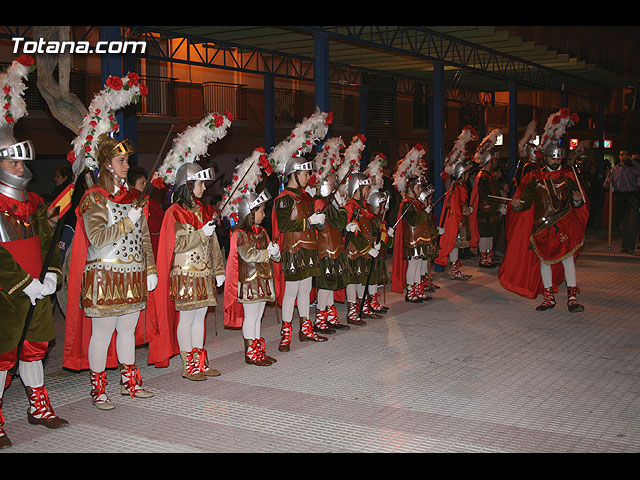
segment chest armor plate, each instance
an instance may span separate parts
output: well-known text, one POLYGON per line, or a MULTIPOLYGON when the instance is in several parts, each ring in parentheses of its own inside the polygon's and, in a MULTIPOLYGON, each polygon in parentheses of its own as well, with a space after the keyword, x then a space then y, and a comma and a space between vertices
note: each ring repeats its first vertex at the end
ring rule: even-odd
MULTIPOLYGON (((291 253, 296 253, 300 248, 313 249, 317 249, 317 231, 308 227, 306 230, 294 232, 283 232, 283 242, 282 249, 291 253)), ((314 212, 313 207, 313 200, 294 200, 294 205, 290 215, 290 220, 299 220, 310 217, 314 212)), ((278 202, 278 207, 280 206, 281 202, 278 202)))
MULTIPOLYGON (((569 207, 569 185, 566 178, 561 177, 553 179, 541 179, 536 182, 535 196, 534 223, 544 223, 546 219, 562 216, 562 212, 566 212, 569 207)), ((546 222, 552 224, 556 222, 546 222)))
MULTIPOLYGON (((117 241, 99 248, 89 244, 87 251, 87 260, 85 266, 85 270, 94 269, 103 269, 112 270, 120 272, 141 272, 146 270, 146 261, 142 247, 141 220, 134 225, 134 230, 117 240, 117 241)), ((132 208, 131 204, 120 204, 100 196, 101 201, 105 201, 108 212, 108 221, 106 227, 110 227, 128 215, 128 211, 132 208)))
MULTIPOLYGON (((272 269, 269 263, 246 262, 239 254, 238 256, 238 272, 239 278, 241 283, 249 282, 257 277, 262 278, 272 278, 272 269)), ((238 241, 238 245, 253 244, 256 249, 263 250, 267 248, 268 242, 266 235, 262 232, 258 236, 244 232, 239 232, 238 241)))
MULTIPOLYGON (((197 273, 208 273, 213 271, 213 257, 210 248, 210 241, 205 243, 200 243, 192 250, 187 252, 177 253, 174 256, 172 271, 187 271, 197 273)), ((190 236, 196 230, 194 226, 187 224, 186 230, 190 236)))
MULTIPOLYGON (((323 230, 318 230, 317 245, 319 258, 329 257, 330 258, 337 258, 341 252, 345 252, 344 241, 341 231, 329 224, 329 222, 325 222, 323 230)), ((331 210, 334 215, 336 211, 334 206, 328 206, 327 211, 331 210)))
POLYGON ((35 237, 39 235, 38 226, 35 214, 29 216, 25 219, 21 219, 14 215, 8 211, 0 212, 0 242, 8 242, 27 239, 35 237))

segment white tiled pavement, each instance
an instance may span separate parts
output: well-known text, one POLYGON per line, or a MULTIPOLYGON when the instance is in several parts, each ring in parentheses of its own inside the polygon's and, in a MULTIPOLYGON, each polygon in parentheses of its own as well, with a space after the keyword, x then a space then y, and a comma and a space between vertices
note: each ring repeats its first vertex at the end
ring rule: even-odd
POLYGON ((619 241, 609 251, 605 232, 591 233, 577 265, 584 313, 567 313, 563 288, 554 311, 535 312, 539 300, 529 300, 502 289, 497 279, 497 270, 477 269, 477 258, 462 261, 465 272, 474 274, 468 282, 455 282, 438 273, 435 279, 441 287, 427 304, 406 304, 401 295, 385 292, 390 311, 384 318, 333 335, 323 344, 293 342, 290 353, 278 353, 279 328, 274 308, 268 308, 262 327, 269 353, 279 360, 271 368, 244 364, 241 331, 222 329, 222 313, 209 312, 207 347, 211 364, 223 374, 200 383, 181 379, 181 360, 175 357, 167 369, 146 366, 146 349, 138 349, 137 358, 146 387, 156 394, 152 399, 132 399, 118 395, 118 372, 110 370, 108 391, 118 408, 104 413, 90 404, 88 372, 72 373, 61 368, 64 320, 58 309, 55 316, 58 339, 46 368, 46 384, 56 413, 70 421, 70 426, 56 431, 26 423, 27 400, 19 380, 4 393, 5 428, 14 445, 1 453, 131 452, 136 453, 272 452, 285 453, 360 452, 364 453, 405 452, 640 452, 640 257, 618 253, 619 241))

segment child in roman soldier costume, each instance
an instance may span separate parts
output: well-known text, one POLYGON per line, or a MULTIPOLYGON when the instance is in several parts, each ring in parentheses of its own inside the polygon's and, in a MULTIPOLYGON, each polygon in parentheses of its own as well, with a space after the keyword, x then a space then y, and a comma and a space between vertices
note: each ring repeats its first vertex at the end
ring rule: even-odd
POLYGON ((402 294, 406 286, 405 301, 415 303, 432 300, 425 292, 422 280, 422 264, 434 255, 434 242, 437 238, 437 231, 433 230, 425 204, 428 194, 426 190, 425 169, 422 159, 425 153, 423 146, 417 143, 399 163, 394 174, 394 186, 404 196, 399 208, 395 235, 396 245, 394 249, 392 279, 392 291, 402 294))
POLYGON ((29 424, 43 425, 49 428, 58 428, 68 425, 67 421, 55 415, 44 384, 44 371, 42 361, 48 353, 50 343, 55 336, 49 295, 54 294, 62 276, 59 248, 53 247, 52 254, 43 282, 40 278, 47 254, 50 249, 54 233, 47 220, 47 211, 43 198, 36 193, 27 191, 27 186, 34 174, 23 163, 34 159, 33 145, 30 140, 18 142, 13 135, 13 123, 28 113, 22 95, 25 88, 23 81, 27 77, 34 60, 27 56, 20 56, 0 77, 0 86, 6 94, 6 106, 4 115, 0 117, 0 217, 0 261, 2 265, 0 276, 0 305, 3 313, 2 326, 0 333, 0 448, 6 448, 12 445, 3 428, 2 401, 4 391, 11 382, 10 370, 16 368, 25 387, 30 405, 26 413, 29 424), (33 306, 25 341, 20 345, 29 310, 33 306))
POLYGON ((109 77, 104 88, 92 101, 78 136, 72 142, 73 148, 69 155, 74 162, 73 172, 80 172, 87 168, 98 170, 97 184, 86 190, 76 210, 77 221, 69 268, 66 327, 63 366, 75 370, 90 369, 91 400, 98 409, 109 410, 115 407, 106 393, 107 379, 106 368, 120 367, 121 394, 137 398, 149 398, 154 394, 142 388, 142 381, 135 359, 135 348, 158 336, 158 327, 151 301, 147 301, 156 287, 158 280, 147 221, 146 197, 141 199, 141 192, 128 186, 129 156, 136 151, 129 140, 118 141, 112 137, 119 129, 115 119, 115 111, 139 100, 147 92, 136 73, 129 73, 125 78, 109 77))
POLYGON ((226 269, 224 322, 227 327, 241 327, 244 341, 244 355, 246 363, 261 366, 269 366, 278 361, 266 353, 266 343, 261 334, 261 324, 267 302, 274 302, 276 298, 272 262, 280 262, 280 252, 278 244, 270 241, 267 231, 260 225, 265 217, 265 205, 271 198, 267 190, 257 193, 254 189, 259 185, 262 176, 260 164, 267 162, 264 150, 256 149, 251 156, 236 168, 235 179, 230 194, 223 197, 221 214, 227 217, 233 226, 226 269))
POLYGON ((344 141, 339 137, 327 139, 314 161, 314 172, 311 183, 315 185, 314 210, 325 214, 325 223, 317 229, 318 260, 320 264, 320 275, 314 278, 317 291, 316 317, 314 328, 318 333, 327 334, 335 333, 336 329, 349 329, 349 326, 340 322, 335 304, 334 292, 344 289, 346 285, 347 259, 343 236, 343 232, 347 222, 347 211, 343 208, 344 200, 339 192, 338 183, 343 179, 336 176, 336 172, 341 165, 340 149, 344 147, 344 141))
POLYGON ((475 130, 470 126, 466 126, 459 135, 452 150, 445 160, 445 168, 442 175, 449 183, 443 202, 439 225, 440 236, 438 257, 434 260, 435 264, 445 267, 450 266, 449 279, 467 281, 471 276, 463 273, 461 269, 461 263, 459 259, 459 249, 469 247, 468 232, 469 214, 467 182, 473 165, 467 161, 467 146, 470 141, 475 138, 475 130))
POLYGON ((471 213, 469 218, 471 230, 470 247, 477 247, 480 255, 479 266, 483 268, 494 268, 498 266, 494 259, 494 252, 493 248, 494 240, 499 233, 502 216, 506 214, 506 205, 498 199, 494 198, 501 196, 493 173, 497 160, 497 154, 493 149, 497 139, 501 133, 501 129, 495 129, 485 137, 476 150, 473 160, 480 168, 475 178, 470 200, 471 213))
POLYGON ((320 275, 317 245, 317 228, 325 223, 326 214, 315 212, 313 199, 305 190, 313 172, 313 162, 306 159, 303 155, 309 152, 316 142, 326 135, 331 119, 329 114, 317 110, 314 114, 297 126, 289 137, 274 148, 269 157, 273 169, 280 177, 283 188, 274 201, 274 207, 272 211, 272 234, 280 249, 281 262, 274 265, 275 282, 278 304, 282 305, 282 324, 279 351, 290 351, 294 309, 297 305, 300 323, 298 337, 300 341, 325 342, 327 338, 316 333, 313 328, 313 323, 310 319, 310 299, 313 281, 313 277, 320 275))
POLYGON ((555 293, 560 283, 565 279, 567 287, 567 305, 570 312, 581 312, 585 308, 577 302, 578 287, 576 275, 575 260, 584 241, 589 212, 589 206, 579 179, 573 170, 562 165, 566 152, 558 143, 567 127, 578 121, 577 114, 571 114, 568 109, 562 109, 550 116, 545 126, 545 131, 539 148, 544 157, 544 166, 525 175, 513 196, 507 228, 509 237, 505 258, 499 272, 499 279, 503 287, 532 299, 542 292, 544 300, 536 309, 543 312, 555 306, 555 293))
POLYGON ((183 364, 182 377, 195 381, 202 381, 212 376, 219 376, 221 372, 209 366, 208 353, 204 346, 206 338, 206 317, 209 308, 217 306, 217 288, 225 282, 225 272, 223 258, 215 231, 217 219, 213 207, 202 201, 207 181, 214 180, 212 168, 203 169, 197 162, 200 155, 206 154, 209 144, 225 136, 231 123, 229 115, 210 113, 195 126, 190 126, 176 138, 157 173, 156 186, 173 185, 172 203, 167 209, 161 226, 157 262, 160 279, 155 297, 155 305, 162 329, 161 335, 149 344, 149 356, 158 367, 167 366, 171 357, 179 353, 183 364))
POLYGON ((374 259, 379 253, 381 244, 374 245, 372 222, 374 216, 369 207, 367 200, 371 187, 371 181, 366 174, 359 172, 361 158, 361 154, 365 147, 363 135, 355 135, 349 147, 345 151, 345 160, 338 172, 340 179, 349 171, 353 172, 348 177, 346 184, 341 189, 347 199, 344 207, 347 212, 347 222, 344 243, 347 255, 347 268, 345 293, 347 304, 347 323, 355 325, 366 325, 364 318, 382 318, 379 314, 373 312, 367 302, 362 303, 360 299, 364 296, 369 271, 373 265, 374 259), (361 303, 363 307, 360 312, 361 303))
POLYGON ((381 246, 379 255, 372 260, 373 268, 368 289, 368 295, 365 302, 374 313, 383 314, 387 312, 388 308, 379 302, 380 295, 379 288, 385 287, 389 280, 387 261, 387 250, 393 247, 394 229, 388 224, 387 215, 389 209, 390 193, 383 190, 384 182, 382 169, 386 166, 387 160, 383 153, 378 153, 369 163, 364 172, 371 180, 372 188, 367 200, 372 212, 375 216, 372 221, 373 238, 378 240, 381 246))

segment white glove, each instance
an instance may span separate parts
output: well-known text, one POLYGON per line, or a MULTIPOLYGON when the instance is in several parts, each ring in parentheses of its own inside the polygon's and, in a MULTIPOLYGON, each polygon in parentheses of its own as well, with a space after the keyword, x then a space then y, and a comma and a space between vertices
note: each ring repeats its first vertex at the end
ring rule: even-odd
POLYGON ((371 257, 377 257, 379 253, 379 250, 375 248, 373 248, 369 250, 368 253, 371 257))
POLYGON ((150 274, 148 275, 147 276, 147 289, 149 292, 154 290, 156 287, 158 283, 158 279, 157 274, 150 274))
POLYGON ((23 291, 30 299, 32 305, 36 305, 36 300, 44 298, 42 294, 44 287, 43 283, 42 283, 37 279, 33 279, 28 286, 24 288, 23 291))
POLYGON ((224 275, 217 275, 215 278, 216 282, 216 286, 219 287, 225 282, 226 278, 226 276, 224 275))
POLYGON ((436 227, 438 228, 438 232, 440 235, 444 235, 445 231, 446 230, 442 227, 436 227))
POLYGON ((315 213, 309 217, 309 222, 313 225, 320 224, 324 224, 325 220, 325 214, 315 213))
POLYGON ((215 231, 216 227, 215 222, 211 221, 202 226, 202 230, 204 234, 208 237, 212 236, 213 232, 215 231))
POLYGON ((278 258, 280 253, 280 249, 278 244, 276 243, 270 242, 268 246, 267 245, 267 249, 271 257, 276 258, 278 258))
POLYGON ((427 205, 425 208, 425 210, 427 213, 431 213, 432 209, 432 206, 431 205, 427 205))
POLYGON ((470 214, 473 213, 473 207, 471 206, 467 207, 469 208, 469 212, 470 214))
POLYGON ((381 248, 381 243, 377 242, 379 243, 375 243, 373 247, 374 248, 379 251, 381 248))
POLYGON ((393 237, 394 235, 394 228, 392 227, 388 227, 387 234, 388 236, 393 237))
POLYGON ((506 205, 504 204, 500 206, 499 211, 501 215, 506 215, 507 209, 506 205))
POLYGON ((142 213, 142 209, 138 208, 132 208, 128 211, 127 215, 132 224, 134 224, 134 225, 138 222, 140 218, 142 213))
POLYGON ((357 229, 357 225, 355 222, 351 222, 347 224, 345 228, 347 232, 355 232, 357 229))
POLYGON ((57 288, 57 275, 52 272, 48 272, 45 276, 43 283, 43 289, 41 293, 43 297, 50 295, 56 292, 57 288))

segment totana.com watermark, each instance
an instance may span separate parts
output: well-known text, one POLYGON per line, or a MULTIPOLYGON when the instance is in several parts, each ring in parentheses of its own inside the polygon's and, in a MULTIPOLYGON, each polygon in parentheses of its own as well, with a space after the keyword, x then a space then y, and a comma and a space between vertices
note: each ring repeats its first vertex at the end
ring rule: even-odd
POLYGON ((87 41, 63 41, 45 40, 41 38, 37 40, 28 40, 22 37, 13 37, 12 40, 14 45, 13 50, 14 54, 22 53, 27 54, 59 54, 63 53, 80 54, 89 54, 93 53, 100 54, 144 54, 146 50, 146 42, 142 41, 99 41, 93 46, 87 41))

